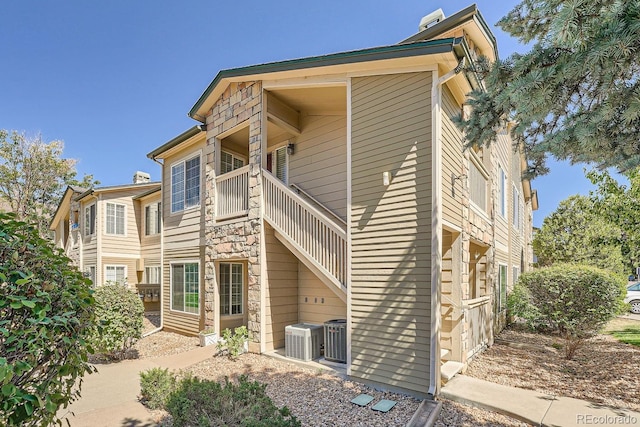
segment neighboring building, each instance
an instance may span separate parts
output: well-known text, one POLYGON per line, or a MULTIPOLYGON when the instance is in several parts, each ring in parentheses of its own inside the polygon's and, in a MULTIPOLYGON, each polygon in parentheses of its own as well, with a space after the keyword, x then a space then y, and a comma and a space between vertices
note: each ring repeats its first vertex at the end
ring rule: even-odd
POLYGON ((49 228, 55 233, 54 241, 95 284, 99 285, 108 281, 121 283, 137 291, 142 295, 146 311, 156 311, 160 309, 160 249, 162 225, 160 202, 160 182, 150 182, 148 174, 137 172, 132 184, 94 188, 87 190, 69 186, 65 192, 49 228))
POLYGON ((206 327, 222 329, 246 324, 251 332, 250 351, 264 353, 285 346, 285 326, 302 322, 319 323, 338 318, 347 319, 347 371, 350 378, 417 395, 437 394, 442 376, 460 369, 478 351, 492 343, 494 330, 504 325, 506 295, 520 273, 531 266, 532 210, 537 209, 537 195, 521 177, 527 161, 514 150, 506 130, 491 147, 464 149, 464 137, 451 119, 464 111, 465 95, 483 82, 464 66, 480 55, 497 59, 495 38, 474 5, 446 19, 432 14, 419 33, 395 45, 220 71, 188 114, 201 123, 148 154, 163 163, 162 314, 164 328, 191 335, 206 327))

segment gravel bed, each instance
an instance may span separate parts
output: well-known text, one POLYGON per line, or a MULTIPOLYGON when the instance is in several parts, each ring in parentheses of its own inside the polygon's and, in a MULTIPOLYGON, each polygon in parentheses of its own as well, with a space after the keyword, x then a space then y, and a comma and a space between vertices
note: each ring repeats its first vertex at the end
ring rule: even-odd
POLYGON ((626 408, 636 411, 640 411, 640 382, 637 369, 640 364, 640 348, 619 342, 609 335, 599 335, 591 339, 577 353, 573 360, 566 360, 561 346, 563 342, 557 337, 529 332, 516 328, 507 328, 497 338, 511 342, 527 344, 527 348, 516 348, 501 344, 496 344, 475 358, 466 371, 467 375, 505 385, 534 390, 544 393, 581 399, 621 408, 626 408))

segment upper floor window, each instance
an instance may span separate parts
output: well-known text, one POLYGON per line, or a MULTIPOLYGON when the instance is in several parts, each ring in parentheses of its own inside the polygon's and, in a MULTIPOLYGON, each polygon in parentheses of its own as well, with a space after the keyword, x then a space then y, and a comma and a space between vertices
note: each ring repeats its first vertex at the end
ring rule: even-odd
POLYGON ((498 185, 498 196, 499 210, 498 208, 500 214, 503 218, 507 218, 507 182, 506 175, 504 171, 501 166, 498 166, 499 173, 498 176, 499 180, 498 185))
POLYGON ((145 235, 152 235, 160 233, 161 229, 161 206, 160 202, 156 202, 158 203, 153 203, 145 207, 145 235))
POLYGON ((519 192, 514 184, 513 188, 512 201, 512 224, 516 229, 520 229, 520 201, 519 192))
POLYGON ((125 235, 125 205, 121 204, 111 203, 106 203, 106 233, 113 235, 125 235))
POLYGON ((221 151, 221 169, 220 174, 224 174, 240 168, 245 165, 245 160, 242 158, 232 153, 224 151, 221 151))
POLYGON ((84 235, 87 236, 95 234, 96 214, 96 206, 97 205, 93 204, 85 207, 84 235))
POLYGON ((188 159, 177 163, 171 167, 171 212, 178 212, 200 204, 200 155, 188 159))
POLYGON ((470 201, 483 211, 487 211, 487 181, 488 183, 487 175, 479 159, 476 159, 474 154, 472 154, 469 164, 469 181, 470 201))
POLYGON ((268 170, 284 183, 286 184, 288 179, 288 163, 287 146, 285 145, 274 150, 267 155, 267 170, 268 170))

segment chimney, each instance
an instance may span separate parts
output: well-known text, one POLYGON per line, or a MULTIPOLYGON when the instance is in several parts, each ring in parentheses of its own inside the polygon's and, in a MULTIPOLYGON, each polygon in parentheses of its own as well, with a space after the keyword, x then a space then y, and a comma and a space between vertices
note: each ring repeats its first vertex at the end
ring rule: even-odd
POLYGON ((445 19, 445 16, 442 10, 440 8, 435 11, 423 17, 420 22, 419 27, 419 32, 420 32, 436 24, 445 19))
POLYGON ((133 183, 136 184, 146 183, 150 182, 150 174, 140 171, 136 171, 133 176, 133 183))

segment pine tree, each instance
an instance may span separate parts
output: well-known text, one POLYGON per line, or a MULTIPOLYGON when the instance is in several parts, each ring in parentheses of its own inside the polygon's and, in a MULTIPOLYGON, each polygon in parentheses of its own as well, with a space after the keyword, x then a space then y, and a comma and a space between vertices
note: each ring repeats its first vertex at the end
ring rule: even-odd
POLYGON ((498 22, 498 26, 525 44, 532 44, 531 50, 524 54, 515 54, 490 64, 484 59, 473 65, 474 69, 484 77, 485 89, 477 89, 469 94, 472 111, 467 120, 458 117, 458 124, 466 133, 469 144, 488 144, 495 139, 497 130, 511 122, 511 134, 515 144, 522 145, 530 162, 529 176, 546 173, 545 159, 550 154, 561 160, 592 163, 600 167, 615 167, 624 172, 640 164, 640 0, 524 0, 498 22))

